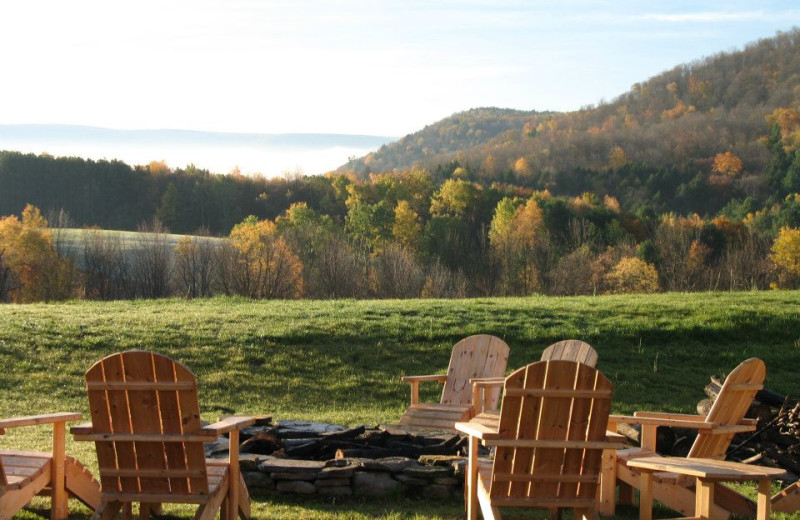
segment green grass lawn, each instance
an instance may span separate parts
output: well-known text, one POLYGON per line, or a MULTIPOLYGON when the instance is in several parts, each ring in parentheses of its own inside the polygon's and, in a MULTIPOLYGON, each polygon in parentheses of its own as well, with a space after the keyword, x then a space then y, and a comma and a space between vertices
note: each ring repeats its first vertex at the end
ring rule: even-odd
MULTIPOLYGON (((92 363, 113 352, 130 349, 154 350, 185 363, 200 381, 201 412, 208 421, 227 414, 271 414, 277 419, 312 419, 350 425, 396 422, 408 403, 408 386, 399 382, 400 375, 436 373, 446 370, 452 345, 462 337, 477 333, 497 334, 511 346, 509 370, 538 359, 544 347, 560 339, 577 338, 590 342, 601 355, 597 366, 615 385, 615 414, 645 409, 693 413, 710 375, 724 375, 747 357, 758 356, 767 363, 767 386, 779 392, 796 394, 800 383, 800 292, 748 292, 559 298, 541 297, 500 299, 380 301, 256 301, 234 299, 97 302, 0 306, 0 417, 65 410, 88 412, 82 376, 92 363)), ((463 517, 462 504, 457 500, 434 503, 394 499, 383 502, 313 500, 281 496, 255 498, 254 518, 325 518, 446 519, 463 517)), ((1 439, 4 447, 48 450, 49 428, 11 430, 1 439)), ((68 450, 91 466, 95 464, 92 444, 68 442, 68 450)), ((438 384, 422 387, 423 399, 437 399, 438 384)), ((624 510, 619 518, 637 518, 637 510, 624 510)), ((527 513, 519 514, 509 518, 532 518, 527 513)), ((177 515, 189 516, 188 510, 178 509, 177 515)), ((800 519, 799 514, 777 518, 800 519)))

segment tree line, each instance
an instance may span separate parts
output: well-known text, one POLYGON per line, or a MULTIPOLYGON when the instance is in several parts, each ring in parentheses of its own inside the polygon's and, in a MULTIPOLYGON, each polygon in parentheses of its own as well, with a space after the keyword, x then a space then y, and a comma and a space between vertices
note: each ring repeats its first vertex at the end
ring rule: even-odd
MULTIPOLYGON (((221 294, 260 298, 454 298, 472 296, 522 296, 531 294, 578 295, 642 293, 661 291, 747 290, 800 287, 800 227, 781 226, 774 236, 764 230, 764 223, 800 215, 800 195, 794 194, 768 214, 754 214, 739 223, 723 217, 705 220, 696 215, 684 217, 668 214, 648 220, 625 214, 612 196, 600 199, 588 193, 576 198, 555 197, 546 192, 500 198, 491 210, 488 226, 480 225, 481 190, 465 180, 450 180, 433 193, 423 219, 419 197, 402 198, 402 189, 393 208, 383 200, 371 204, 369 197, 397 177, 389 176, 368 184, 349 184, 348 210, 343 226, 304 203, 294 204, 274 220, 250 216, 235 225, 227 237, 209 237, 206 229, 172 242, 167 228, 157 219, 141 224, 134 243, 124 243, 120 234, 93 228, 82 229, 79 240, 63 240, 69 220, 63 211, 47 220, 35 206, 27 205, 20 215, 0 218, 0 301, 29 302, 79 298, 103 300, 179 296, 194 298, 221 294)), ((427 178, 423 172, 411 172, 404 180, 420 182, 427 178)))

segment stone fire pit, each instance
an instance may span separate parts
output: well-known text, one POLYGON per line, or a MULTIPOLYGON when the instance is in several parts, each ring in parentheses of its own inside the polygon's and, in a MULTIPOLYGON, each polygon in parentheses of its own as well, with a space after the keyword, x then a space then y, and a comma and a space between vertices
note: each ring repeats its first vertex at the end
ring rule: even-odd
MULTIPOLYGON (((252 427, 242 431, 240 466, 250 493, 257 494, 276 492, 330 496, 361 496, 376 497, 403 494, 439 499, 461 494, 466 458, 463 453, 464 440, 452 433, 438 432, 423 435, 391 427, 369 427, 347 428, 343 426, 303 421, 280 421, 274 424, 270 417, 263 417, 252 427)), ((227 457, 227 439, 220 438, 217 442, 206 444, 206 456, 211 457, 227 457)))

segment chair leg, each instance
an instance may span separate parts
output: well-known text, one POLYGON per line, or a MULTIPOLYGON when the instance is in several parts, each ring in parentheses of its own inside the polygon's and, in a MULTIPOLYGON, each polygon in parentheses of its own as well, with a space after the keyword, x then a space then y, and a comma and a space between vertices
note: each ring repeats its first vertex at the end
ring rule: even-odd
POLYGON ((110 502, 102 501, 92 516, 91 520, 113 520, 122 507, 122 503, 118 501, 114 501, 110 502))
POLYGON ((501 515, 499 509, 491 504, 491 501, 487 491, 485 490, 483 486, 479 484, 477 490, 478 500, 484 520, 501 520, 501 515))

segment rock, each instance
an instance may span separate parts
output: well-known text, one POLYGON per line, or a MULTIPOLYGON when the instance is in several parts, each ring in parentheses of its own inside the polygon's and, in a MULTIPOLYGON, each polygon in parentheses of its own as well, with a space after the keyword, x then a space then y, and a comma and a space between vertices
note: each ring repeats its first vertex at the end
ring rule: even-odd
POLYGON ((418 466, 418 463, 412 459, 404 457, 388 457, 373 460, 365 459, 363 462, 364 469, 371 471, 382 471, 394 473, 402 472, 405 467, 418 466))
POLYGON ((279 436, 284 439, 290 439, 315 437, 323 433, 339 432, 348 429, 340 425, 334 425, 326 423, 292 420, 287 421, 280 421, 276 424, 279 436))
POLYGON ((349 486, 339 486, 335 487, 323 487, 319 488, 318 493, 319 495, 328 496, 348 496, 353 495, 353 489, 349 486))
POLYGON ((280 481, 312 481, 317 479, 318 472, 273 472, 269 474, 273 480, 280 481))
POLYGON ((246 486, 250 489, 274 489, 274 481, 265 474, 258 471, 243 471, 242 473, 246 486))
POLYGON ((432 483, 438 485, 451 486, 456 486, 462 483, 464 481, 453 477, 442 477, 433 479, 432 483))
POLYGON ((399 482, 391 477, 388 473, 382 472, 377 473, 363 472, 356 472, 353 478, 352 486, 354 494, 358 496, 365 496, 382 497, 398 493, 403 490, 404 486, 399 482))
POLYGON ((350 486, 350 478, 331 478, 327 479, 319 480, 315 481, 315 485, 319 488, 326 487, 331 487, 350 486))
POLYGON ((458 455, 424 455, 418 458, 418 463, 429 466, 437 466, 450 467, 455 462, 466 461, 466 458, 458 455))
POLYGON ((318 478, 322 480, 327 479, 348 479, 353 476, 355 472, 355 468, 349 467, 327 467, 318 473, 318 478))
POLYGON ((416 487, 427 486, 430 482, 426 479, 412 477, 401 473, 394 475, 395 479, 403 484, 416 487))
POLYGON ((452 471, 450 468, 434 466, 425 466, 418 465, 406 467, 402 471, 402 473, 415 478, 432 479, 452 476, 452 471))
POLYGON ((342 468, 347 467, 355 469, 363 468, 363 462, 371 459, 351 458, 342 458, 340 459, 331 459, 325 462, 325 467, 333 467, 342 468))
POLYGON ((464 459, 460 460, 451 462, 451 466, 453 477, 463 480, 466 471, 467 465, 467 460, 464 459))
POLYGON ((453 488, 451 486, 439 485, 430 485, 425 487, 422 493, 425 498, 432 499, 445 499, 449 497, 453 488))
POLYGON ((270 457, 264 457, 258 466, 258 470, 267 473, 271 473, 276 472, 280 473, 297 472, 320 472, 324 467, 325 463, 321 461, 315 461, 299 460, 270 457))
POLYGON ((293 480, 289 481, 282 481, 277 483, 276 488, 278 491, 290 493, 307 494, 312 494, 316 492, 316 487, 312 483, 304 481, 293 480))
POLYGON ((204 443, 204 453, 206 458, 224 458, 228 456, 229 440, 224 437, 218 437, 216 441, 204 443))
POLYGON ((253 454, 248 453, 246 454, 240 454, 239 461, 240 467, 242 472, 253 471, 257 471, 259 462, 265 457, 263 455, 253 454))

